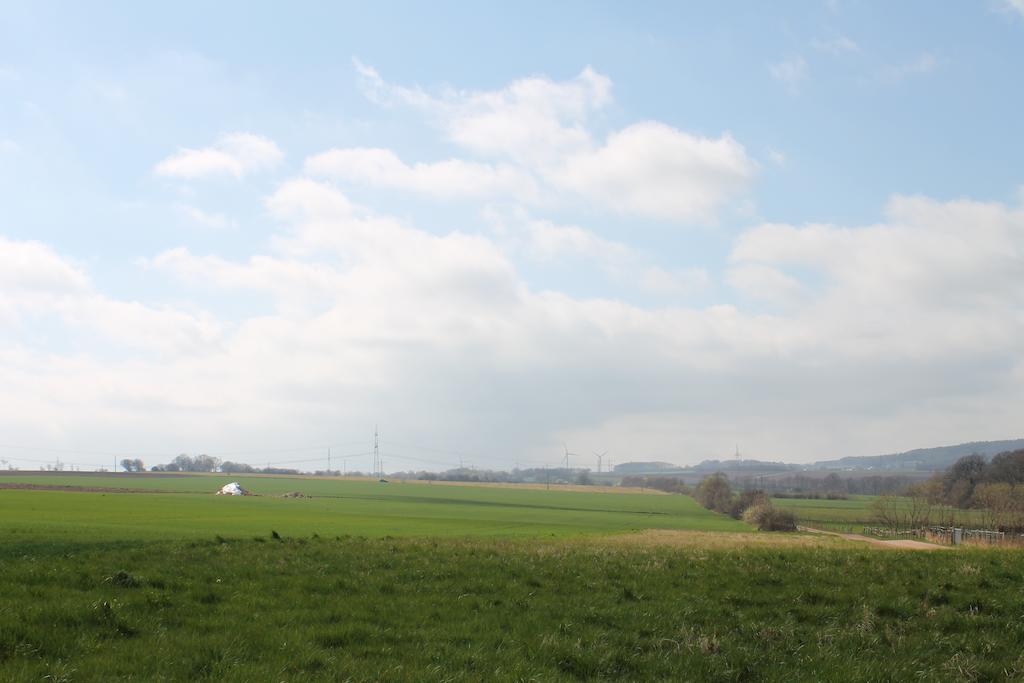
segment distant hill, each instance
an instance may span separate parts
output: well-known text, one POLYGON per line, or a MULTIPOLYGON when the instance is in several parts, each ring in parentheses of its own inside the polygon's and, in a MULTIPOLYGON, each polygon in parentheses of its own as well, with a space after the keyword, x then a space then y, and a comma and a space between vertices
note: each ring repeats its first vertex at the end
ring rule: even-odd
POLYGON ((1024 449, 1024 439, 973 442, 937 447, 916 449, 900 453, 871 456, 851 456, 833 460, 818 461, 812 464, 795 464, 754 460, 705 460, 697 465, 684 467, 670 463, 657 461, 622 463, 614 467, 614 473, 620 475, 640 475, 673 474, 694 477, 696 481, 713 472, 723 472, 727 474, 745 476, 812 470, 856 470, 862 476, 865 470, 876 471, 909 471, 928 472, 944 470, 961 457, 976 453, 988 458, 1001 452, 1024 449))
POLYGON ((652 462, 630 462, 617 465, 613 468, 615 473, 628 475, 669 472, 673 472, 683 470, 680 466, 670 463, 654 461, 652 462))
POLYGON ((800 466, 779 462, 772 462, 748 459, 739 460, 706 460, 689 469, 700 472, 736 472, 740 473, 751 472, 761 473, 782 472, 801 468, 800 466))
POLYGON ((855 469, 935 471, 944 470, 961 457, 977 453, 988 458, 1002 452, 1016 450, 1024 448, 1024 439, 965 443, 948 446, 916 449, 900 453, 872 456, 853 456, 832 460, 815 462, 809 468, 814 469, 855 469))

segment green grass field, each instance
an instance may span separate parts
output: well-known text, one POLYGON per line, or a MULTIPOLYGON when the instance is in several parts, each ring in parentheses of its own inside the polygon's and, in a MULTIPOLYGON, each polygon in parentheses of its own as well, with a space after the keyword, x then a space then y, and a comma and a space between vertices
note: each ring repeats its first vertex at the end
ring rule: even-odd
POLYGON ((750 531, 747 525, 704 509, 687 496, 612 494, 518 488, 497 488, 305 478, 242 477, 238 478, 199 476, 178 478, 61 476, 57 475, 7 476, 0 481, 34 484, 151 489, 166 493, 102 493, 26 490, 0 490, 0 537, 104 540, 245 537, 270 534, 271 529, 287 535, 446 536, 567 536, 620 532, 650 528, 725 531, 750 531), (223 483, 235 480, 260 496, 239 497, 212 495, 223 483), (315 498, 282 499, 279 494, 298 490, 315 498))
POLYGON ((1017 553, 984 551, 913 553, 852 548, 841 550, 719 550, 626 547, 562 540, 287 538, 275 540, 50 544, 44 548, 3 544, 3 591, 0 595, 0 679, 16 681, 167 680, 297 681, 762 680, 767 681, 990 680, 1019 679, 1024 673, 1020 644, 1024 638, 1024 564, 1017 553))
POLYGON ((0 481, 63 485, 160 489, 164 493, 100 493, 0 489, 0 680, 61 682, 102 680, 359 681, 796 680, 835 681, 920 680, 1022 680, 1024 664, 1019 645, 1024 639, 1024 554, 1011 551, 961 550, 926 553, 876 549, 830 537, 757 534, 741 523, 706 511, 688 497, 262 477, 237 478, 260 497, 228 498, 209 494, 231 477, 136 478, 6 474, 0 481), (286 500, 278 494, 296 490, 322 497, 286 500))

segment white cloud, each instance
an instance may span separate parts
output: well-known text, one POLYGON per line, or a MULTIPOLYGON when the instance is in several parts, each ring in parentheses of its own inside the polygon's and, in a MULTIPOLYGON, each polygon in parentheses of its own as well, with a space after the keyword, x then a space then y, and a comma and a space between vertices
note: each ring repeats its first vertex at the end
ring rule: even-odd
POLYGON ((811 42, 812 47, 820 51, 836 56, 853 53, 858 53, 861 49, 858 43, 846 36, 839 35, 833 38, 825 40, 821 39, 816 39, 811 42))
POLYGON ((808 70, 806 60, 801 56, 795 56, 769 65, 769 71, 772 77, 785 85, 787 89, 791 94, 798 94, 803 81, 806 80, 808 70))
POLYGON ((197 207, 189 205, 180 205, 179 209, 187 219, 201 226, 216 229, 226 229, 236 227, 237 223, 232 219, 221 213, 205 211, 197 207))
POLYGON ((638 282, 641 288, 651 292, 678 295, 687 295, 704 290, 710 286, 711 278, 708 272, 702 268, 676 269, 666 269, 656 266, 649 266, 642 269, 638 282))
POLYGON ((1015 12, 1024 18, 1024 0, 1002 0, 1002 5, 1006 11, 1015 12))
POLYGON ((784 305, 793 302, 799 294, 801 289, 799 281, 776 268, 759 264, 747 264, 742 266, 731 268, 727 274, 727 280, 730 285, 747 297, 784 305))
MULTIPOLYGON (((731 256, 729 281, 749 295, 766 295, 757 314, 736 306, 642 308, 619 301, 574 298, 556 291, 532 292, 497 241, 456 231, 438 236, 360 207, 324 183, 300 179, 282 185, 266 203, 283 224, 272 250, 237 260, 175 248, 152 259, 150 267, 190 284, 175 297, 247 296, 240 320, 217 320, 188 309, 151 306, 101 296, 83 270, 40 243, 3 242, 0 294, 16 324, 0 326, 0 427, 13 438, 55 434, 82 443, 105 443, 111 433, 138 443, 172 443, 174 451, 336 442, 363 435, 376 419, 398 440, 486 453, 477 464, 547 456, 566 435, 580 451, 614 449, 617 462, 645 455, 690 462, 730 451, 737 439, 751 457, 795 459, 870 452, 885 443, 903 446, 1014 435, 1024 403, 1019 339, 1024 335, 1024 212, 1000 204, 901 197, 891 200, 882 222, 864 227, 764 224, 739 235, 731 256), (60 317, 74 341, 94 332, 111 348, 158 349, 162 357, 125 358, 98 350, 40 352, 32 341, 47 328, 30 309, 60 317)), ((629 250, 574 226, 536 224, 523 233, 554 259, 566 253, 630 263, 629 250)), ((674 271, 641 261, 632 272, 667 286, 703 279, 699 272, 674 271)), ((403 466, 397 447, 388 469, 403 466)))
POLYGON ((607 105, 611 100, 611 80, 588 67, 572 80, 557 82, 544 77, 534 77, 517 80, 502 89, 494 91, 464 91, 448 89, 436 96, 418 88, 412 89, 386 83, 376 71, 355 60, 356 67, 363 78, 364 89, 373 100, 382 103, 400 103, 416 107, 437 118, 452 141, 474 152, 490 156, 508 157, 529 165, 544 163, 587 147, 591 137, 583 125, 591 113, 607 105))
POLYGON ((0 237, 0 317, 17 329, 36 320, 55 319, 72 331, 74 338, 83 340, 92 335, 102 338, 106 344, 162 353, 192 353, 215 344, 220 332, 219 327, 209 316, 197 315, 168 308, 153 308, 137 302, 113 299, 97 292, 82 268, 73 264, 47 246, 38 242, 13 241, 0 237))
POLYGON ((52 294, 66 294, 84 291, 88 286, 88 279, 81 269, 71 264, 47 246, 37 241, 20 242, 6 239, 0 236, 0 294, 8 297, 27 292, 40 292, 52 294))
POLYGON ((482 199, 509 196, 528 201, 536 198, 538 190, 534 179, 523 170, 505 164, 493 165, 454 159, 430 163, 405 164, 390 150, 375 148, 332 149, 306 159, 305 170, 307 174, 376 187, 401 189, 442 199, 465 198, 482 199))
POLYGON ((449 89, 435 95, 418 88, 411 89, 386 83, 373 69, 357 62, 367 92, 378 103, 411 105, 436 119, 452 141, 474 154, 508 159, 512 166, 453 160, 432 164, 405 165, 389 150, 336 150, 310 160, 306 169, 319 173, 332 168, 336 178, 359 179, 436 195, 453 194, 495 196, 503 192, 519 199, 537 199, 533 177, 547 184, 539 191, 555 190, 554 201, 586 201, 627 214, 679 222, 713 221, 717 212, 743 189, 754 174, 755 164, 741 144, 726 133, 717 138, 701 137, 655 121, 639 123, 609 134, 602 145, 588 128, 591 115, 611 102, 611 80, 588 67, 573 80, 557 82, 540 76, 516 81, 498 91, 468 92, 449 89))
POLYGON ((683 222, 712 220, 717 209, 746 185, 754 173, 755 165, 741 145, 728 135, 715 139, 696 137, 660 123, 648 122, 631 126, 610 136, 606 144, 597 150, 569 157, 561 168, 549 172, 548 177, 555 186, 573 191, 620 212, 683 222))
POLYGON ((879 74, 880 80, 887 83, 894 84, 916 76, 926 75, 934 71, 939 64, 939 60, 932 54, 928 52, 924 52, 910 62, 885 67, 879 74))
POLYGON ((239 178, 248 173, 272 169, 280 163, 284 155, 274 142, 262 136, 244 132, 237 132, 221 136, 212 146, 199 149, 182 148, 175 154, 159 162, 153 170, 157 175, 189 179, 196 179, 221 175, 233 176, 239 178))
POLYGON ((527 247, 533 256, 541 260, 553 260, 565 255, 580 256, 596 260, 605 264, 617 266, 637 258, 637 254, 628 245, 602 238, 590 231, 574 225, 560 225, 544 220, 531 220, 526 223, 527 247))
POLYGON ((650 257, 624 243, 604 238, 591 231, 576 225, 560 225, 547 220, 530 219, 524 215, 517 215, 510 221, 492 213, 489 217, 504 246, 514 252, 524 254, 535 262, 552 265, 567 259, 581 259, 597 268, 617 283, 660 294, 687 295, 706 288, 710 283, 710 276, 705 270, 697 268, 667 269, 651 264, 650 257))
MULTIPOLYGON (((1024 212, 996 204, 962 201, 944 203, 920 197, 896 197, 887 205, 887 222, 865 227, 765 225, 743 234, 737 241, 731 257, 738 266, 762 265, 785 275, 787 270, 803 273, 818 284, 801 288, 809 300, 803 313, 808 334, 831 339, 836 348, 857 355, 866 354, 876 358, 921 358, 937 355, 1008 352, 1017 322, 1013 311, 1024 305, 1024 212)), ((786 290, 797 288, 776 277, 786 290)))

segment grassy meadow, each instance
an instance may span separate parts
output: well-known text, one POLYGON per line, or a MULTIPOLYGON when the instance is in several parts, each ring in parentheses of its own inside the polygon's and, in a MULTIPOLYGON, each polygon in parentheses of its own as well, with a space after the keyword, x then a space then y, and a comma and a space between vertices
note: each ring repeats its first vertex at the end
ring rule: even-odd
POLYGON ((160 680, 401 681, 758 680, 768 681, 1023 680, 1024 555, 1017 552, 968 549, 926 553, 872 548, 831 537, 758 533, 739 522, 706 511, 688 497, 262 477, 236 479, 263 496, 228 498, 209 494, 232 477, 93 477, 7 474, 0 481, 164 491, 133 493, 0 489, 0 681, 160 680), (281 498, 288 491, 303 491, 314 498, 281 498))
POLYGON ((68 542, 28 549, 9 542, 1 548, 5 590, 0 595, 0 678, 7 680, 276 680, 442 681, 702 680, 831 681, 1019 679, 1024 673, 1020 644, 1024 639, 1024 564, 1015 553, 984 551, 919 553, 862 549, 686 549, 553 540, 296 538, 75 544, 68 542))

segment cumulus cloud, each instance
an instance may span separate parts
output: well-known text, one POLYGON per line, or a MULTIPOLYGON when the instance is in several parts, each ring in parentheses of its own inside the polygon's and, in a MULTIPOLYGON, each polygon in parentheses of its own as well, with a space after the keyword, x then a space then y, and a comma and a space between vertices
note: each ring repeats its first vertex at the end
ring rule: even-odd
POLYGON ((514 253, 523 255, 535 262, 557 267, 559 263, 571 259, 578 259, 597 268, 618 284, 635 287, 648 292, 677 295, 688 295, 706 288, 710 283, 710 275, 702 268, 684 268, 666 269, 653 264, 650 256, 622 242, 606 239, 591 231, 577 225, 561 225, 548 220, 534 219, 522 214, 508 218, 491 214, 490 219, 502 245, 514 253))
POLYGON ((591 138, 584 125, 588 116, 611 101, 611 80, 588 67, 571 80, 559 82, 543 77, 522 78, 497 91, 467 91, 448 88, 435 96, 419 88, 407 88, 386 83, 375 70, 356 60, 356 67, 363 79, 364 89, 373 100, 383 103, 399 103, 415 107, 434 117, 442 126, 452 141, 472 151, 491 156, 508 157, 530 165, 543 163, 588 146, 591 138))
MULTIPOLYGON (((1024 212, 998 204, 967 201, 941 202, 921 197, 893 197, 886 209, 886 222, 856 228, 819 224, 800 226, 768 224, 746 232, 737 240, 730 258, 741 267, 761 266, 786 290, 801 289, 810 298, 804 311, 806 331, 822 338, 833 336, 834 347, 858 354, 910 358, 960 353, 1008 353, 1018 320, 1015 312, 1024 302, 1024 262, 1020 257, 1024 243, 1024 212)), ((1012 355, 1002 359, 1013 364, 1012 355)))
POLYGON ((142 350, 173 354, 195 352, 215 344, 220 332, 219 326, 211 317, 167 308, 153 308, 137 302, 110 298, 97 291, 83 269, 63 257, 46 245, 32 241, 15 241, 0 237, 0 318, 5 318, 12 328, 21 328, 39 321, 55 320, 82 338, 92 335, 108 344, 142 350))
MULTIPOLYGON (((410 441, 482 453, 478 465, 534 458, 541 462, 566 438, 579 450, 616 448, 617 461, 649 456, 690 462, 730 451, 738 438, 751 457, 797 459, 869 452, 879 443, 904 445, 1013 435, 1024 402, 1019 341, 1024 331, 1024 211, 999 204, 896 196, 877 224, 861 226, 767 224, 742 232, 730 253, 729 281, 746 294, 762 297, 755 311, 744 304, 647 308, 613 300, 531 289, 498 240, 458 231, 436 235, 356 204, 331 185, 303 178, 282 184, 266 202, 281 227, 271 250, 236 260, 179 248, 155 256, 147 266, 187 284, 175 298, 242 296, 249 302, 238 320, 215 320, 190 308, 150 306, 103 297, 83 269, 41 244, 5 241, 1 249, 4 303, 22 330, 0 335, 0 379, 5 387, 0 422, 6 433, 74 433, 80 440, 115 433, 176 443, 175 448, 263 447, 360 437, 378 420, 410 441), (24 312, 29 294, 73 330, 94 330, 114 346, 162 344, 162 358, 123 358, 96 351, 42 354, 24 342, 45 326, 24 312)), ((539 223, 524 231, 540 257, 578 253, 629 262, 629 252, 578 227, 539 223)), ((666 270, 649 274, 662 285, 701 274, 666 270)), ((387 468, 405 465, 397 448, 387 468)))
POLYGON ((154 171, 157 175, 191 180, 225 175, 239 178, 249 173, 271 169, 277 166, 283 158, 283 153, 273 141, 265 137, 245 132, 234 132, 222 136, 212 145, 201 149, 181 148, 174 154, 162 160, 155 166, 154 171))
POLYGON ((425 113, 441 126, 449 140, 474 155, 507 160, 496 165, 452 159, 447 161, 409 166, 387 149, 334 150, 307 160, 307 172, 440 196, 497 196, 503 193, 521 200, 533 200, 546 190, 560 201, 582 200, 626 214, 682 223, 714 220, 718 210, 737 195, 753 177, 756 166, 741 144, 726 133, 717 138, 697 136, 656 121, 641 122, 611 133, 602 141, 591 132, 591 116, 611 103, 611 79, 588 67, 568 82, 538 76, 519 80, 495 91, 464 91, 448 88, 436 93, 389 84, 372 68, 356 61, 367 95, 380 104, 410 106, 425 113))
POLYGON ((305 160, 306 174, 377 187, 399 189, 443 199, 462 198, 483 199, 510 196, 526 201, 535 199, 538 192, 534 179, 525 171, 505 164, 494 165, 454 159, 430 163, 405 164, 393 151, 377 148, 332 149, 305 160))
POLYGON ((84 291, 88 287, 89 279, 80 268, 73 265, 59 255, 46 245, 37 241, 17 241, 6 239, 0 236, 0 295, 12 296, 17 293, 36 292, 55 294, 65 294, 84 291))
POLYGON ((574 191, 621 212, 677 221, 709 221, 714 219, 715 211, 727 198, 736 194, 753 175, 756 167, 741 145, 728 135, 713 139, 694 136, 660 123, 648 122, 629 127, 610 136, 605 145, 593 151, 572 156, 559 168, 549 172, 549 177, 556 186, 574 191))

